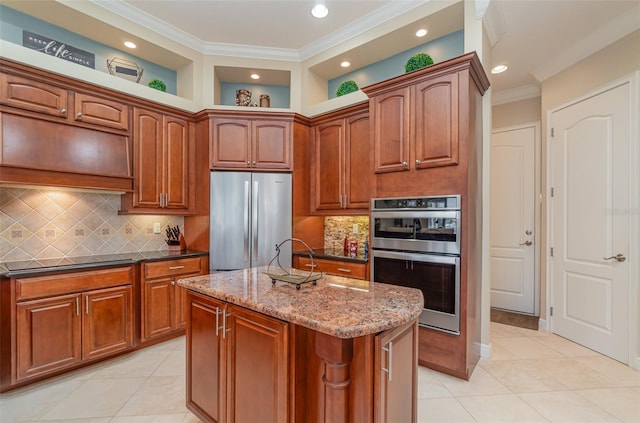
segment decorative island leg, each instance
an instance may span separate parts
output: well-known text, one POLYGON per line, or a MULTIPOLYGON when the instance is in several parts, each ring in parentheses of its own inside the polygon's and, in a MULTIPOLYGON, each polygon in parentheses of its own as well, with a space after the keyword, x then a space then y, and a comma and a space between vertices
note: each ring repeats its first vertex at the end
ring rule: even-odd
POLYGON ((349 421, 350 409, 349 386, 351 381, 350 376, 350 366, 353 356, 353 339, 343 339, 317 332, 315 338, 315 352, 323 361, 325 370, 323 375, 324 393, 324 421, 334 423, 345 423, 349 421))

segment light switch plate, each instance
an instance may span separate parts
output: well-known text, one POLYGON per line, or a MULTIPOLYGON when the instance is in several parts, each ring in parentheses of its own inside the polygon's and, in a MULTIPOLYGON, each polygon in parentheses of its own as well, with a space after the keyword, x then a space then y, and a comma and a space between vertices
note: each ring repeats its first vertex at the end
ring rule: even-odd
POLYGON ((159 222, 155 222, 153 226, 153 233, 156 234, 160 234, 161 232, 161 224, 159 222))
POLYGON ((353 234, 358 234, 359 232, 359 228, 357 223, 354 223, 353 226, 353 234))

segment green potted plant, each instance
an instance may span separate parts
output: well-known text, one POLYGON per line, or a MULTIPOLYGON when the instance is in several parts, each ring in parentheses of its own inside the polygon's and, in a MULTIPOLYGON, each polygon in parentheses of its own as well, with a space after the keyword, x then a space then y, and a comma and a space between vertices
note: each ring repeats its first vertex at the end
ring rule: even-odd
POLYGON ((409 72, 431 65, 434 63, 430 55, 423 53, 417 53, 410 57, 405 66, 405 72, 409 72))
POLYGON ((166 92, 166 85, 162 80, 158 79, 152 79, 148 84, 149 87, 165 92, 166 92))
POLYGON ((339 86, 336 93, 338 97, 349 93, 357 91, 359 89, 356 82, 352 80, 346 80, 348 81, 343 81, 339 86))

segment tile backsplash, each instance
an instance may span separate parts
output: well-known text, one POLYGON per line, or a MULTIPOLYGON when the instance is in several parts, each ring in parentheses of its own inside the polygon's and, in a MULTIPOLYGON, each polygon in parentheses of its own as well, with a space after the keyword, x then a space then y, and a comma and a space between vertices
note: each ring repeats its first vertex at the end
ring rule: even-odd
POLYGON ((165 241, 165 229, 167 225, 184 227, 184 218, 179 216, 117 215, 120 208, 120 195, 103 193, 14 188, 0 187, 0 262, 8 262, 25 260, 83 256, 97 254, 131 253, 136 252, 163 250, 167 248, 165 241), (160 223, 161 234, 153 234, 154 223, 160 223))
POLYGON ((355 240, 358 242, 358 252, 361 256, 364 251, 365 242, 368 238, 369 234, 369 216, 331 216, 324 219, 324 249, 342 250, 345 234, 350 241, 355 240), (353 225, 358 224, 358 234, 353 234, 353 225))

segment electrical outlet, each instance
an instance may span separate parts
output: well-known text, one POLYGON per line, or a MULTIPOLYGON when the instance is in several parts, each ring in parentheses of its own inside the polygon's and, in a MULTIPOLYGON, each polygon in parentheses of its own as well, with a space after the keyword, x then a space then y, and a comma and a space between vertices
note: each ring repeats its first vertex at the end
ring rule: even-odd
POLYGON ((161 224, 159 222, 155 222, 153 226, 153 233, 156 234, 160 234, 161 232, 161 224))
POLYGON ((359 228, 357 223, 354 223, 353 226, 353 234, 358 234, 359 232, 359 228))

